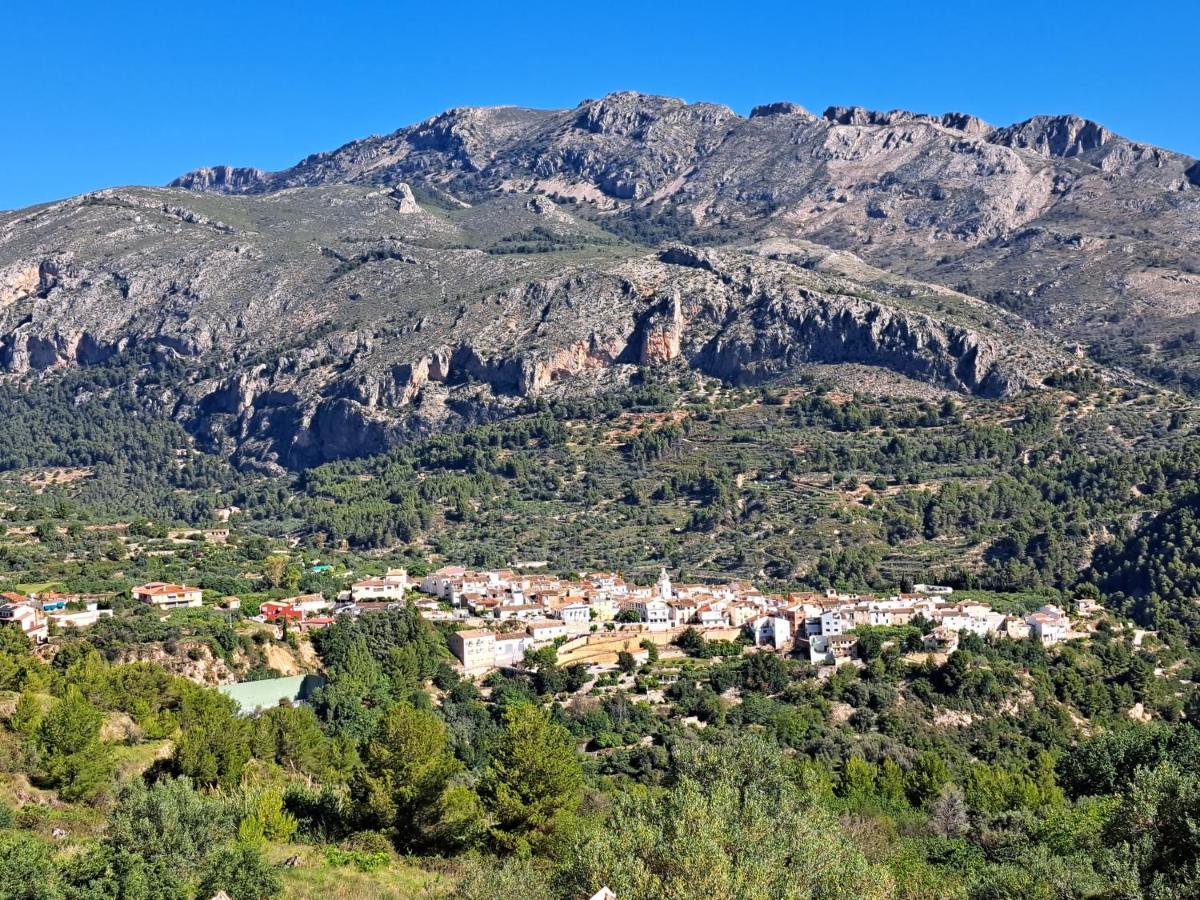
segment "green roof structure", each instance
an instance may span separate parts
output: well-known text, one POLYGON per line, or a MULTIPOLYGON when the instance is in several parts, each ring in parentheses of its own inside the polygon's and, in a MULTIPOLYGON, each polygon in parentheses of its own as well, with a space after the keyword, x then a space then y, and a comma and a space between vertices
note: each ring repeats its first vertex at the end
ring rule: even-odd
POLYGON ((306 702, 314 690, 325 683, 325 679, 317 675, 308 674, 272 679, 242 682, 218 687, 220 692, 234 699, 239 706, 241 715, 251 715, 280 705, 281 701, 287 700, 294 705, 306 702))

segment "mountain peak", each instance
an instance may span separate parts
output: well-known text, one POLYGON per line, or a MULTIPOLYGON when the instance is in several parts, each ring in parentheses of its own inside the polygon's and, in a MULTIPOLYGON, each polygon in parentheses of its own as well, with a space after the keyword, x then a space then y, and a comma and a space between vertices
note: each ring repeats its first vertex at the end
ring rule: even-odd
POLYGON ((266 173, 260 169, 247 167, 235 167, 227 165, 218 165, 210 167, 202 167, 188 172, 171 181, 169 186, 199 191, 211 191, 237 193, 250 189, 264 181, 266 173))
POLYGON ((779 101, 770 103, 758 105, 751 110, 750 119, 787 115, 800 115, 810 119, 816 118, 806 109, 798 104, 787 101, 779 101))
POLYGON ((830 106, 823 112, 823 118, 835 124, 844 125, 864 125, 887 126, 908 123, 923 122, 938 125, 945 128, 970 134, 984 134, 993 130, 991 126, 977 117, 965 113, 949 112, 940 116, 903 110, 877 111, 858 106, 830 106))
POLYGON ((1038 115, 998 130, 991 136, 991 142, 1019 149, 1029 149, 1051 157, 1064 158, 1080 156, 1099 149, 1114 140, 1127 141, 1098 123, 1072 114, 1060 115, 1038 115))

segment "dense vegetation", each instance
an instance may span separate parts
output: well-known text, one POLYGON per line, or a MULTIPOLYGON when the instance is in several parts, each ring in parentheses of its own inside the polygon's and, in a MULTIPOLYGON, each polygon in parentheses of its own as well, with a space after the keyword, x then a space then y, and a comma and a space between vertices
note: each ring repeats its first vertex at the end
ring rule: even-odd
MULTIPOLYGON (((1181 646, 1142 641, 1107 618, 1090 639, 1049 651, 1034 643, 967 638, 948 658, 903 655, 916 629, 866 629, 860 634, 866 662, 823 678, 805 662, 710 645, 696 635, 597 675, 558 661, 552 647, 530 654, 525 675, 491 675, 481 687, 453 673, 442 634, 409 608, 342 621, 314 637, 327 680, 310 707, 282 706, 245 719, 229 699, 151 662, 109 663, 101 652, 112 632, 56 640, 49 664, 12 628, 0 629, 0 691, 6 692, 0 741, 0 897, 206 897, 221 889, 238 899, 305 895, 320 871, 343 872, 368 893, 385 895, 398 878, 425 896, 575 898, 608 883, 620 897, 1100 898, 1187 898, 1199 878, 1200 694, 1191 682, 1200 661, 1181 646), (1135 703, 1153 719, 1146 725, 1128 718, 1135 703), (59 828, 71 850, 54 848, 59 828)), ((191 612, 171 615, 185 629, 191 612)))
POLYGON ((327 464, 289 480, 238 472, 204 453, 148 399, 173 364, 146 360, 137 372, 101 366, 28 391, 0 389, 0 485, 7 503, 0 542, 0 589, 100 592, 115 615, 36 652, 10 627, 0 631, 0 896, 48 898, 327 895, 585 897, 606 883, 621 897, 1189 898, 1199 882, 1200 752, 1197 479, 1200 463, 1191 412, 1168 397, 1062 376, 1039 395, 1005 403, 934 398, 875 400, 810 383, 747 389, 686 380, 643 383, 627 394, 588 401, 532 404, 517 418, 417 441, 376 458, 327 464), (407 609, 361 616, 305 638, 247 621, 262 600, 311 590, 334 596, 353 577, 399 564, 418 574, 434 564, 500 565, 543 558, 560 571, 603 568, 650 580, 664 563, 685 579, 751 577, 773 589, 833 586, 891 590, 935 579, 1014 611, 1090 595, 1107 608, 1091 637, 1048 652, 1035 643, 964 638, 955 654, 926 658, 919 628, 861 630, 864 664, 823 677, 806 663, 688 634, 666 652, 633 645, 602 673, 559 660, 552 647, 530 654, 524 672, 474 684, 455 675, 442 631, 407 609), (326 676, 307 707, 280 707, 248 719, 203 680, 273 678, 285 662, 326 676), (199 584, 209 607, 161 616, 129 601, 128 587, 155 578, 199 584), (236 508, 230 545, 203 539, 216 507, 236 508), (242 598, 240 613, 212 608, 226 594, 242 598))

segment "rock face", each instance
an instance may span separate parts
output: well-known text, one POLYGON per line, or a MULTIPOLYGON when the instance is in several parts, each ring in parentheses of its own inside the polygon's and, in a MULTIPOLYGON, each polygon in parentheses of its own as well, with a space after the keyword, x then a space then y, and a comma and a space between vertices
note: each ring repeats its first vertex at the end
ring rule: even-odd
POLYGON ((207 190, 237 192, 252 190, 263 182, 265 173, 258 169, 220 165, 212 167, 194 170, 171 182, 171 186, 192 190, 207 190))
POLYGON ((247 194, 334 183, 430 183, 471 198, 515 190, 565 199, 622 236, 710 243, 768 237, 800 238, 855 253, 876 266, 961 289, 1014 310, 1061 339, 1086 346, 1098 357, 1136 367, 1152 377, 1200 386, 1200 347, 1190 337, 1200 325, 1200 301, 1182 307, 1168 295, 1144 290, 1148 274, 1173 280, 1200 271, 1200 163, 1181 154, 1131 141, 1077 115, 1042 116, 997 128, 968 113, 931 114, 832 106, 819 118, 788 102, 765 103, 744 119, 725 107, 625 92, 583 102, 573 110, 455 109, 422 123, 308 158, 290 170, 239 180, 184 177, 198 189, 247 194))
POLYGON ((0 368, 12 378, 49 377, 62 367, 97 365, 134 351, 183 361, 191 374, 165 402, 205 446, 257 464, 301 467, 340 456, 373 452, 414 434, 509 414, 527 398, 603 391, 627 382, 638 366, 690 368, 737 383, 777 379, 808 363, 865 363, 952 390, 999 397, 1037 385, 1049 370, 1077 364, 1055 348, 1064 338, 1166 379, 1188 377, 1196 350, 1184 336, 1200 325, 1200 162, 1133 142, 1077 117, 1040 117, 999 129, 961 112, 936 115, 835 106, 818 117, 787 101, 758 106, 747 119, 720 105, 620 92, 567 110, 454 109, 394 133, 356 141, 277 173, 220 166, 188 173, 166 188, 119 188, 0 216, 0 368))

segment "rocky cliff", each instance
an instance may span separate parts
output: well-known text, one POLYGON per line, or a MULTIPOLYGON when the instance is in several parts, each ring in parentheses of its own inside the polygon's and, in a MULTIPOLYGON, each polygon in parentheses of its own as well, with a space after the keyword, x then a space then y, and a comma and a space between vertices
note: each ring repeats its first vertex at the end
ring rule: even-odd
POLYGON ((187 174, 170 187, 113 189, 0 216, 0 366, 9 378, 49 378, 66 366, 96 366, 134 351, 183 361, 190 376, 155 403, 168 408, 207 447, 255 464, 298 466, 380 450, 413 434, 509 414, 529 398, 605 391, 628 382, 641 367, 687 368, 742 384, 787 377, 808 363, 870 365, 947 390, 998 397, 1037 386, 1050 370, 1079 364, 1057 348, 1066 339, 1172 376, 1192 352, 1190 342, 1171 338, 1200 314, 1196 258, 1200 207, 1195 160, 1131 142, 1080 118, 1047 116, 999 129, 969 115, 831 108, 820 117, 786 101, 757 106, 748 119, 718 105, 618 93, 569 110, 457 109, 384 137, 366 138, 276 173, 219 166, 187 174), (1121 357, 1122 343, 1138 340, 1139 353, 1121 357))
POLYGON ((585 101, 572 110, 456 109, 409 127, 306 159, 290 170, 241 179, 184 176, 177 185, 226 192, 259 193, 332 183, 432 183, 472 200, 507 190, 563 198, 607 229, 638 240, 717 243, 774 237, 805 239, 860 255, 874 265, 961 289, 1013 310, 1061 338, 1089 347, 1098 358, 1134 365, 1153 376, 1191 385, 1200 355, 1191 336, 1200 324, 1200 296, 1176 288, 1200 270, 1200 163, 1182 154, 1132 141, 1077 115, 1040 116, 999 128, 967 113, 931 114, 832 106, 819 117, 785 101, 759 105, 745 119, 725 107, 625 92, 585 101))

